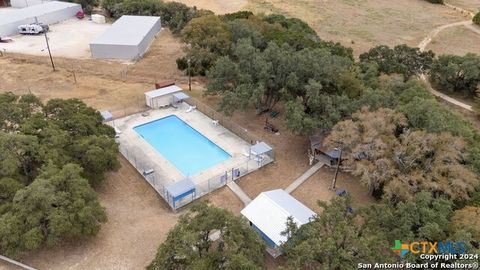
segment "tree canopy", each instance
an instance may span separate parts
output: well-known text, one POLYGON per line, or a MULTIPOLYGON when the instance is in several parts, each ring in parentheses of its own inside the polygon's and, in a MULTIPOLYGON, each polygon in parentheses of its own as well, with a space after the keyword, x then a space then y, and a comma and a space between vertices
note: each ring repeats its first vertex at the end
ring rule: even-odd
POLYGON ((456 200, 469 200, 470 194, 479 184, 479 178, 462 164, 465 145, 463 140, 448 133, 428 133, 424 131, 411 131, 406 129, 407 121, 405 116, 390 109, 380 109, 374 112, 362 111, 353 114, 352 119, 343 121, 334 126, 331 133, 326 139, 327 144, 341 148, 350 153, 349 158, 353 171, 369 189, 373 195, 383 198, 393 204, 403 201, 411 200, 419 191, 426 190, 437 196, 443 195, 456 200))
POLYGON ((334 270, 347 269, 356 269, 358 263, 392 262, 395 260, 392 253, 386 247, 388 244, 385 234, 372 230, 373 226, 366 226, 366 221, 355 211, 349 211, 351 204, 351 199, 348 195, 347 197, 336 197, 329 204, 319 201, 318 203, 323 209, 322 213, 317 216, 309 223, 298 228, 290 223, 286 232, 289 237, 288 241, 282 246, 288 259, 288 264, 291 269, 330 269, 334 270))
POLYGON ((182 3, 176 2, 165 2, 157 0, 103 0, 101 3, 108 15, 114 18, 119 18, 123 15, 160 16, 162 20, 162 24, 167 25, 172 32, 176 34, 180 33, 181 31, 190 20, 197 17, 213 14, 211 11, 205 10, 199 10, 195 7, 190 7, 182 3))
POLYGON ((431 51, 423 52, 418 48, 413 48, 404 44, 402 45, 397 45, 392 49, 384 45, 380 45, 371 49, 367 52, 360 55, 360 62, 373 62, 377 64, 380 72, 387 74, 391 74, 395 73, 404 75, 406 81, 412 76, 423 73, 429 70, 436 55, 431 51))
POLYGON ((441 55, 434 62, 432 66, 430 78, 433 83, 444 91, 461 93, 469 97, 475 97, 480 89, 480 55, 469 53, 464 56, 448 55, 441 55))
POLYGON ((117 159, 118 147, 114 139, 114 129, 102 123, 102 118, 98 112, 76 99, 65 100, 53 99, 44 104, 39 99, 32 95, 17 96, 11 93, 1 93, 0 98, 0 236, 0 253, 15 256, 24 251, 35 249, 44 244, 54 244, 64 237, 92 236, 99 230, 100 223, 105 222, 106 216, 104 209, 99 204, 92 186, 97 185, 104 179, 106 172, 117 169, 119 165, 117 159))
POLYGON ((263 241, 257 233, 252 230, 242 218, 236 216, 227 210, 222 209, 211 206, 204 202, 200 202, 192 206, 188 213, 181 216, 177 224, 169 233, 165 242, 160 245, 156 257, 147 268, 148 270, 173 269, 224 269, 229 270, 242 269, 249 270, 262 269, 264 264, 264 250, 265 246, 263 241))
POLYGON ((307 133, 317 129, 327 129, 351 112, 349 97, 355 97, 362 93, 364 87, 354 70, 353 63, 349 58, 334 55, 323 49, 305 49, 298 51, 285 44, 281 47, 271 41, 263 51, 253 46, 251 41, 247 39, 241 39, 233 49, 233 57, 221 57, 208 73, 209 82, 206 93, 208 95, 218 95, 222 97, 219 110, 230 116, 235 110, 242 110, 253 108, 259 113, 270 110, 280 101, 286 101, 286 125, 296 132, 307 133))

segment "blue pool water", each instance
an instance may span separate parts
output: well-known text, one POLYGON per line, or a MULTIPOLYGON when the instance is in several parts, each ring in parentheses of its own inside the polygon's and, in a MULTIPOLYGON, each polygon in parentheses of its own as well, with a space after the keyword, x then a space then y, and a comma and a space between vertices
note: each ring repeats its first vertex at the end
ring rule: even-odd
POLYGON ((135 127, 134 130, 141 136, 164 157, 178 169, 184 176, 193 176, 232 157, 221 148, 183 121, 174 115, 173 115, 135 127))

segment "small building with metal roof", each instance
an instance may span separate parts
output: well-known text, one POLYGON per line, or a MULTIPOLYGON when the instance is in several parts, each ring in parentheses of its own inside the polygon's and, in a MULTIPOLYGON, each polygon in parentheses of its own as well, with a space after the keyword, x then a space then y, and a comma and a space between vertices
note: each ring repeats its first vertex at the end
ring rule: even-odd
POLYGON ((174 183, 166 187, 166 196, 167 202, 174 208, 172 209, 177 209, 177 207, 176 203, 187 197, 191 197, 193 201, 196 195, 196 187, 195 185, 189 178, 182 180, 174 183))
POLYGON ((287 229, 286 224, 289 217, 291 217, 298 227, 310 222, 310 221, 316 214, 311 210, 282 189, 263 192, 259 195, 241 211, 241 214, 247 218, 250 222, 251 227, 258 232, 267 244, 267 251, 274 257, 278 257, 281 253, 280 246, 287 241, 287 237, 281 233, 287 229))
POLYGON ((147 106, 154 109, 172 105, 181 102, 186 99, 191 98, 183 92, 182 93, 183 89, 175 85, 168 86, 153 90, 145 93, 146 103, 147 106))
POLYGON ((18 33, 18 25, 29 24, 39 22, 47 24, 54 24, 75 17, 78 11, 82 11, 82 8, 80 4, 57 1, 51 1, 42 3, 18 9, 13 9, 0 15, 0 36, 13 35, 18 33))
POLYGON ((114 22, 108 30, 90 44, 90 49, 93 58, 110 59, 115 59, 136 60, 143 56, 154 39, 161 29, 161 22, 160 17, 152 16, 136 16, 124 15, 114 22))

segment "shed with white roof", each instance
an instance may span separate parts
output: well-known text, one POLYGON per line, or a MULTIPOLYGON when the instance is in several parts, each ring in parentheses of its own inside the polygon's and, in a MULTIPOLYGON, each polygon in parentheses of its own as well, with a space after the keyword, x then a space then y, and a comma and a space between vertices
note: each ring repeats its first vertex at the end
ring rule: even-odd
POLYGON ((241 211, 241 214, 247 218, 250 222, 251 227, 258 232, 267 244, 267 250, 274 258, 281 254, 280 246, 287 241, 287 237, 281 233, 287 229, 286 225, 288 217, 292 217, 293 221, 299 227, 310 222, 310 221, 316 214, 311 210, 282 189, 263 192, 259 195, 241 211))

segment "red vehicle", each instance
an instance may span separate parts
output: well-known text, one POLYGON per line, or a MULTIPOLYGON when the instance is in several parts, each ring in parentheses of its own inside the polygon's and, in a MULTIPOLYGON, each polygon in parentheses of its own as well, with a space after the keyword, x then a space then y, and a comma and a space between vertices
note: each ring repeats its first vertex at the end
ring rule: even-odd
POLYGON ((83 11, 79 11, 76 13, 76 17, 79 19, 83 19, 85 17, 85 13, 83 11))

